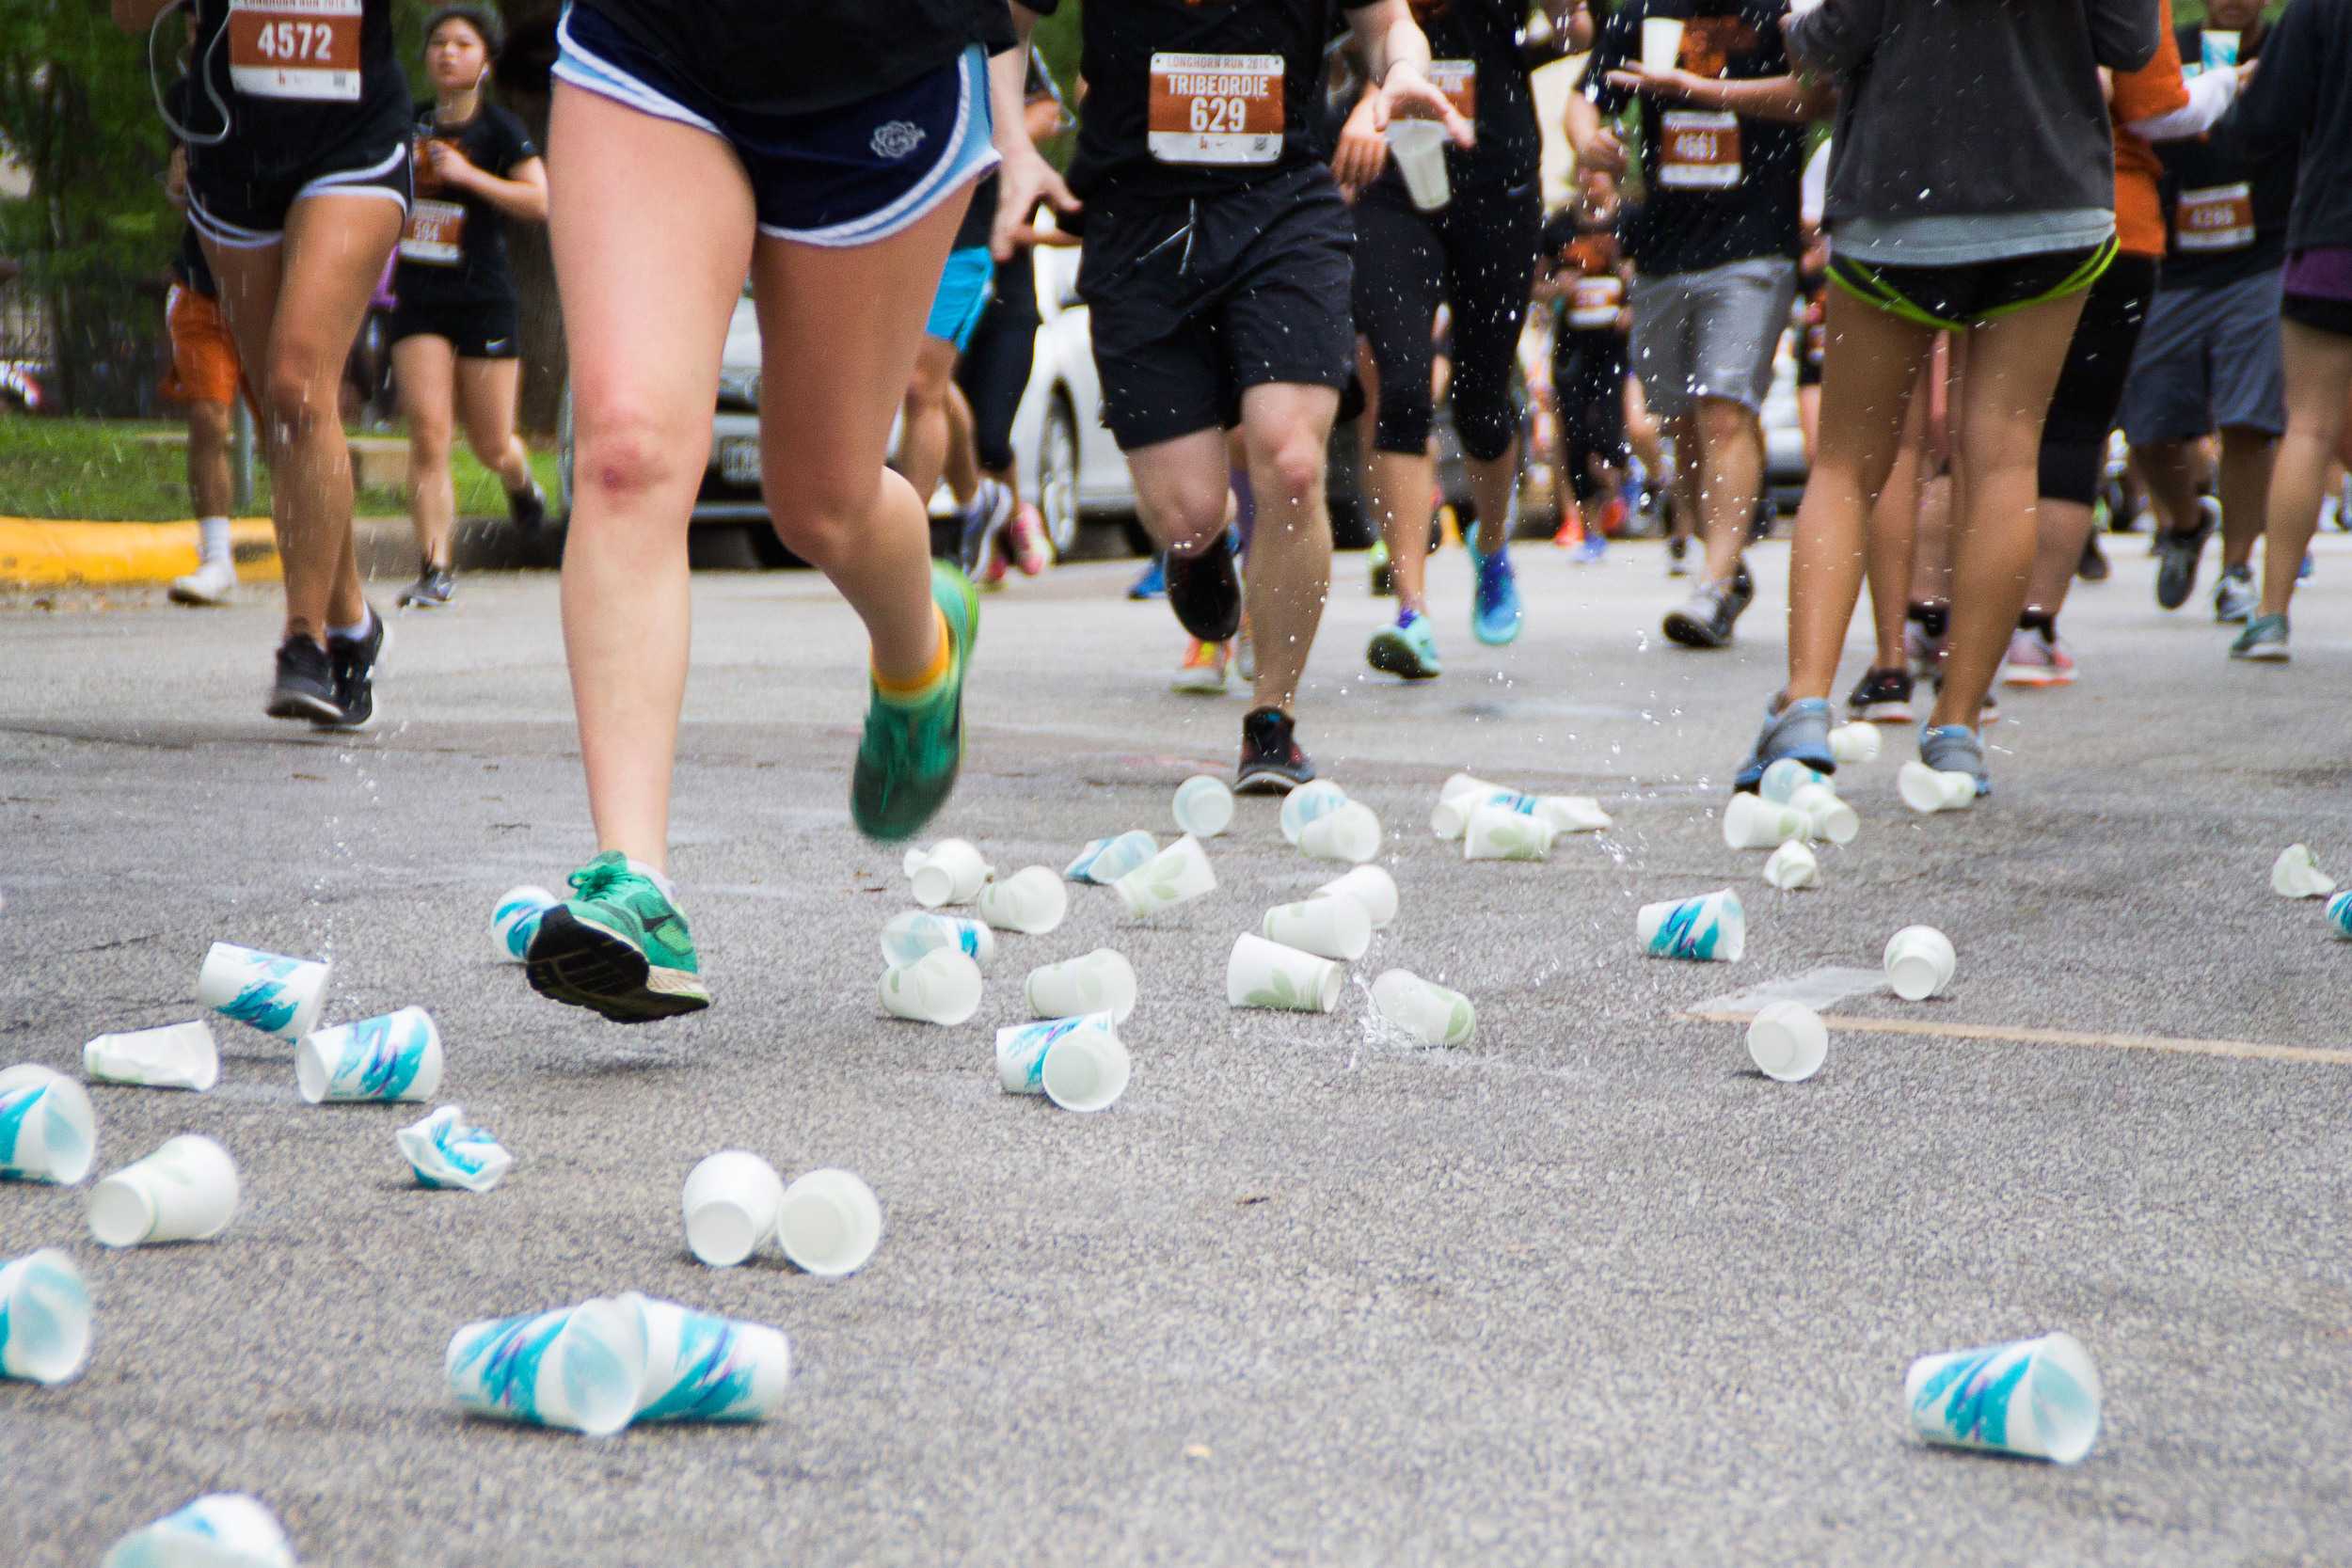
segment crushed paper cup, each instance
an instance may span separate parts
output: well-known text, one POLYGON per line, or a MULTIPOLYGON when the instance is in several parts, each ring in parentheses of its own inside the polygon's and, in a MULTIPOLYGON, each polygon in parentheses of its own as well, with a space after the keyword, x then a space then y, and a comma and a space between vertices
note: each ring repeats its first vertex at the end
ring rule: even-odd
POLYGON ((230 1018, 290 1040, 297 1040, 315 1030, 330 974, 328 963, 295 958, 215 941, 209 950, 199 977, 198 1002, 230 1018))
POLYGON ((1268 911, 1262 925, 1262 934, 1269 940, 1323 958, 1351 962, 1361 958, 1371 942, 1371 920, 1362 906, 1350 897, 1321 897, 1278 906, 1268 911))
POLYGON ((396 1131, 396 1142, 411 1165, 419 1185, 430 1189, 461 1189, 481 1194, 493 1189, 512 1166, 513 1157, 487 1130, 466 1124, 461 1105, 444 1105, 411 1126, 396 1131))
POLYGON ((929 849, 910 848, 902 859, 902 868, 911 881, 915 901, 929 908, 970 903, 993 871, 977 848, 964 839, 943 839, 929 849))
POLYGON ((22 1064, 0 1071, 0 1180, 75 1185, 87 1176, 95 1162, 97 1134, 94 1109, 82 1085, 40 1064, 22 1064))
POLYGON ((1866 721, 1854 721, 1830 730, 1826 737, 1832 756, 1840 766, 1862 765, 1875 761, 1880 754, 1882 739, 1878 725, 1866 721))
POLYGON ((690 1173, 681 1195, 681 1209, 690 1251, 704 1264, 729 1268, 746 1260, 773 1230, 785 1190, 782 1180, 767 1161, 749 1151, 730 1148, 705 1157, 690 1173))
POLYGON ((1299 845, 1306 825, 1349 802, 1349 797, 1341 786, 1329 780, 1314 780, 1291 791, 1285 797, 1279 814, 1279 825, 1287 842, 1294 846, 1299 845))
POLYGON ((807 1173, 791 1182, 779 1205, 776 1233, 787 1259, 803 1272, 822 1277, 842 1277, 864 1266, 877 1249, 883 1227, 876 1195, 863 1180, 846 1169, 828 1167, 807 1173))
POLYGON ((2083 1346, 2067 1333, 2053 1333, 2041 1338, 1919 1357, 1907 1370, 1904 1391, 1906 1411, 1913 1434, 1933 1444, 1993 1450, 2071 1465, 2088 1455, 2100 1431, 2103 1392, 2097 1368, 2083 1346))
POLYGON ((1382 828, 1375 812, 1360 803, 1349 800, 1304 824, 1296 844, 1310 858, 1360 864, 1377 856, 1382 843, 1382 828))
POLYGON ((1911 926, 1898 931, 1887 942, 1882 962, 1890 989, 1903 1000, 1917 1002, 1934 995, 1950 983, 1956 969, 1956 955, 1952 943, 1941 931, 1927 926, 1911 926))
POLYGON ((1923 815, 1972 807, 1978 795, 1975 776, 1963 770, 1939 771, 1915 759, 1905 762, 1898 771, 1898 792, 1910 809, 1923 815))
POLYGON ((574 1307, 476 1322, 457 1329, 445 1352, 444 1375, 453 1397, 462 1408, 478 1415, 605 1436, 618 1433, 634 1418, 646 1377, 647 1353, 645 1323, 633 1305, 619 1298, 596 1298, 574 1307))
POLYGON ((1803 839, 1791 839, 1782 844, 1766 862, 1763 870, 1764 879, 1772 887, 1786 891, 1815 886, 1819 877, 1819 861, 1811 849, 1803 839))
POLYGON ((631 1291, 617 1298, 640 1314, 645 1348, 644 1373, 632 1419, 638 1423, 765 1420, 780 1407, 791 1371, 788 1338, 774 1327, 697 1312, 686 1307, 631 1291))
POLYGON ((1834 790, 1829 775, 1813 768, 1794 757, 1782 757, 1771 764, 1762 774, 1756 792, 1763 800, 1775 804, 1789 804, 1797 791, 1809 786, 1829 785, 1834 790))
POLYGON ((1064 871, 1065 879, 1108 886, 1151 860, 1161 851, 1155 836, 1139 829, 1091 841, 1064 871))
POLYGON ((1113 884, 1130 918, 1144 919, 1205 895, 1218 885, 1207 856, 1197 839, 1187 834, 1113 884))
POLYGON ((2337 883, 2317 866, 2314 856, 2308 847, 2299 843, 2290 846, 2280 853, 2272 867, 2271 883, 2274 893, 2284 897, 2297 899, 2326 896, 2335 892, 2337 883))
POLYGON ((297 1568, 294 1549, 280 1524, 267 1507, 249 1495, 223 1493, 200 1496, 176 1512, 122 1537, 106 1552, 100 1568, 297 1568))
POLYGON ((1399 968, 1386 971, 1374 981, 1371 990, 1374 1005, 1382 1019, 1422 1047, 1465 1046, 1475 1036, 1475 1009, 1464 995, 1399 968))
POLYGON ((1130 1057, 1117 1034, 1112 1015, 1106 1011, 999 1029, 995 1042, 999 1085, 1007 1093, 1046 1096, 1063 1109, 1089 1113, 1107 1108, 1122 1094, 1131 1074, 1130 1057))
POLYGON ((2352 890, 2335 895, 2325 907, 2325 916, 2334 935, 2341 939, 2352 940, 2352 890))
POLYGON ((219 1072, 217 1050, 210 1026, 200 1019, 181 1023, 137 1031, 99 1036, 86 1043, 83 1057, 85 1075, 93 1081, 123 1085, 205 1091, 216 1083, 219 1072))
POLYGON ((894 1017, 955 1027, 970 1019, 979 1006, 984 984, 977 965, 960 950, 942 948, 928 953, 912 964, 887 969, 880 983, 881 1005, 894 1017))
POLYGON ((882 927, 880 940, 885 965, 897 967, 914 963, 930 952, 940 948, 960 951, 983 967, 993 960, 996 943, 993 931, 984 921, 924 911, 909 911, 893 917, 882 927))
POLYGON ((1005 879, 985 882, 975 898, 977 911, 990 927, 1033 935, 1047 934, 1059 926, 1067 913, 1070 896, 1062 880, 1044 865, 1032 865, 1005 879))
POLYGON ((1790 999, 1768 1003, 1752 1018, 1746 1036, 1747 1049, 1756 1066, 1768 1076, 1780 1082, 1801 1082, 1816 1074, 1825 1060, 1828 1037, 1825 1023, 1813 1009, 1790 999))
POLYGON ((1111 948, 1099 948, 1079 957, 1033 969, 1025 980, 1024 1000, 1035 1017, 1055 1020, 1108 1011, 1115 1023, 1126 1022, 1137 1002, 1138 989, 1136 974, 1127 958, 1111 948))
POLYGON ((1202 839, 1221 834, 1231 823, 1236 808, 1232 792, 1221 780, 1204 773, 1186 779, 1176 790, 1172 802, 1173 819, 1181 832, 1202 839))
POLYGON ((541 917, 562 900, 548 890, 533 885, 521 885, 506 891, 495 903, 492 914, 492 943, 495 956, 501 961, 522 962, 539 927, 541 917))
POLYGON ((1804 815, 1792 806, 1770 801, 1756 794, 1736 793, 1724 809, 1722 820, 1723 836, 1726 846, 1735 849, 1772 849, 1789 840, 1808 836, 1810 825, 1804 815))
POLYGON ((379 1101, 429 1102, 439 1086, 443 1069, 442 1048, 437 1025, 422 1007, 411 1006, 393 1013, 314 1033, 302 1039, 295 1055, 300 1095, 310 1103, 379 1101))
POLYGON ((92 1188, 87 1220, 96 1241, 114 1248, 183 1241, 208 1241, 225 1231, 238 1205, 241 1185, 232 1158, 217 1142, 199 1134, 184 1134, 169 1139, 150 1155, 104 1178, 92 1188))
POLYGON ((1343 982, 1341 965, 1247 932, 1238 937, 1228 961, 1228 997, 1231 1006, 1329 1013, 1336 1007, 1343 982))
POLYGON ((1479 805, 1470 815, 1462 838, 1464 860, 1529 861, 1547 860, 1557 832, 1544 817, 1519 813, 1501 803, 1491 802, 1479 805))
POLYGON ((1637 913, 1637 938, 1651 956, 1707 961, 1737 961, 1744 952, 1744 911, 1736 893, 1727 888, 1708 895, 1644 906, 1637 913))
POLYGON ((1859 834, 1860 821, 1857 812, 1823 784, 1804 785, 1791 796, 1788 804, 1805 816, 1809 837, 1842 847, 1852 842, 1859 834))
POLYGON ((0 1263, 0 1377, 54 1386, 72 1380, 87 1365, 92 1338, 91 1306, 84 1278, 67 1253, 48 1247, 0 1263))
POLYGON ((1315 891, 1319 895, 1350 897, 1363 907, 1375 931, 1384 928, 1395 919, 1399 906, 1398 893, 1392 876, 1378 865, 1366 864, 1356 867, 1341 877, 1324 884, 1315 891))

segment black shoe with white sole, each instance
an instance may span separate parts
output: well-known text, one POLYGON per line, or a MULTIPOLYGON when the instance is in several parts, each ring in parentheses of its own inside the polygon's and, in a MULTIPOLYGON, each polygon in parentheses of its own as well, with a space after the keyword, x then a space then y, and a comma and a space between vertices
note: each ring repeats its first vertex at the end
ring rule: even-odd
POLYGON ((437 566, 428 562, 421 567, 418 578, 399 594, 397 601, 399 608, 433 610, 447 608, 454 597, 454 573, 447 566, 437 566))
POLYGON ((1232 534, 1230 530, 1220 533, 1209 548, 1190 557, 1170 549, 1166 554, 1165 576, 1169 605, 1188 635, 1208 642, 1227 642, 1238 633, 1243 605, 1243 594, 1232 534))
POLYGON ((1285 793, 1316 778, 1314 767, 1295 741, 1294 720, 1279 708, 1263 707, 1252 710, 1243 720, 1243 741, 1234 787, 1237 792, 1285 793))
POLYGON ((327 647, 339 713, 334 719, 315 721, 321 728, 356 732, 370 728, 376 719, 372 688, 373 676, 389 639, 388 623, 371 608, 369 631, 358 639, 330 636, 327 647))
POLYGON ((535 534, 545 526, 547 515, 545 493, 535 480, 527 484, 522 490, 507 492, 511 523, 525 534, 535 534))
POLYGON ((336 698, 336 687, 328 652, 306 636, 296 635, 286 638, 276 654, 276 679, 264 708, 269 717, 324 723, 339 721, 344 712, 336 698))

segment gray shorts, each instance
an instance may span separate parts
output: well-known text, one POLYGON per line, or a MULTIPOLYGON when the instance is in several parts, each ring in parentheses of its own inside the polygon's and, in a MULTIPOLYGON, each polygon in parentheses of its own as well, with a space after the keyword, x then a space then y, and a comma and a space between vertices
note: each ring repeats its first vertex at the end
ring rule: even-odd
POLYGON ((2218 429, 2246 428, 2275 436, 2283 434, 2285 420, 2280 320, 2283 273, 2274 271, 2217 287, 2161 290, 2153 298, 2135 355, 2122 407, 2122 423, 2132 445, 2192 441, 2218 429))
POLYGON ((1798 279, 1795 262, 1783 257, 1743 260, 1709 269, 1659 276, 1637 276, 1633 285, 1631 357, 1650 411, 1662 420, 1686 412, 1695 398, 1721 398, 1759 413, 1772 378, 1773 354, 1788 327, 1798 279))

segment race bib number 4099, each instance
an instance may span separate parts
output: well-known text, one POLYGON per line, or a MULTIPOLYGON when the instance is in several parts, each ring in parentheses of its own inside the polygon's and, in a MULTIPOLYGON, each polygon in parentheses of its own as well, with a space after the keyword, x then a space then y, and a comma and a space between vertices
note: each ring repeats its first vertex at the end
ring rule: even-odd
POLYGON ((362 0, 230 0, 227 40, 232 87, 238 92, 260 97, 311 101, 357 102, 361 96, 362 0))
POLYGON ((1284 64, 1281 56, 1156 54, 1151 59, 1147 141, 1153 158, 1166 163, 1199 165, 1268 165, 1279 162, 1284 137, 1284 64))

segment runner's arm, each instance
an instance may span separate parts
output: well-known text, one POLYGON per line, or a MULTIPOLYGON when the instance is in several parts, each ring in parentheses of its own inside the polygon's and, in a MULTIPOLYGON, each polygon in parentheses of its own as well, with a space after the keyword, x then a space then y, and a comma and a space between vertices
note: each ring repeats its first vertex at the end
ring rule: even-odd
POLYGON ((1605 123, 1600 108, 1581 93, 1572 93, 1565 102, 1564 116, 1565 129, 1581 168, 1587 166, 1621 175, 1627 167, 1626 149, 1613 131, 1605 123))
POLYGON ((1827 118, 1836 110, 1836 87, 1794 73, 1766 78, 1736 79, 1705 78, 1678 70, 1656 73, 1635 64, 1609 73, 1610 85, 1664 100, 1679 101, 1700 108, 1729 111, 1748 119, 1799 123, 1827 118))
POLYGON ((1015 232, 1023 227, 1041 199, 1061 212, 1076 212, 1080 204, 1059 174, 1039 152, 1029 134, 1025 109, 1029 41, 1039 16, 1057 10, 1059 0, 1047 0, 1040 8, 1012 0, 1009 8, 1021 46, 993 55, 989 63, 994 143, 1003 162, 998 172, 998 206, 991 241, 992 255, 999 261, 1009 258, 1016 247, 1015 232))
POLYGON ((2188 104, 2172 111, 2129 122, 2124 128, 2149 141, 2176 140, 2203 135, 2220 119, 2235 100, 2242 81, 2237 70, 2217 70, 2204 72, 2187 83, 2188 104))
POLYGON ((1352 5, 1345 14, 1357 46, 1365 60, 1371 81, 1376 85, 1373 102, 1373 129, 1382 129, 1404 109, 1417 110, 1415 117, 1439 120, 1458 146, 1471 147, 1475 130, 1428 77, 1429 46, 1406 0, 1371 0, 1369 4, 1352 5))
POLYGON ((447 183, 470 192, 509 217, 529 222, 544 223, 547 218, 548 199, 544 160, 535 156, 517 162, 504 178, 499 177, 472 163, 454 148, 442 143, 434 155, 433 173, 447 183))

